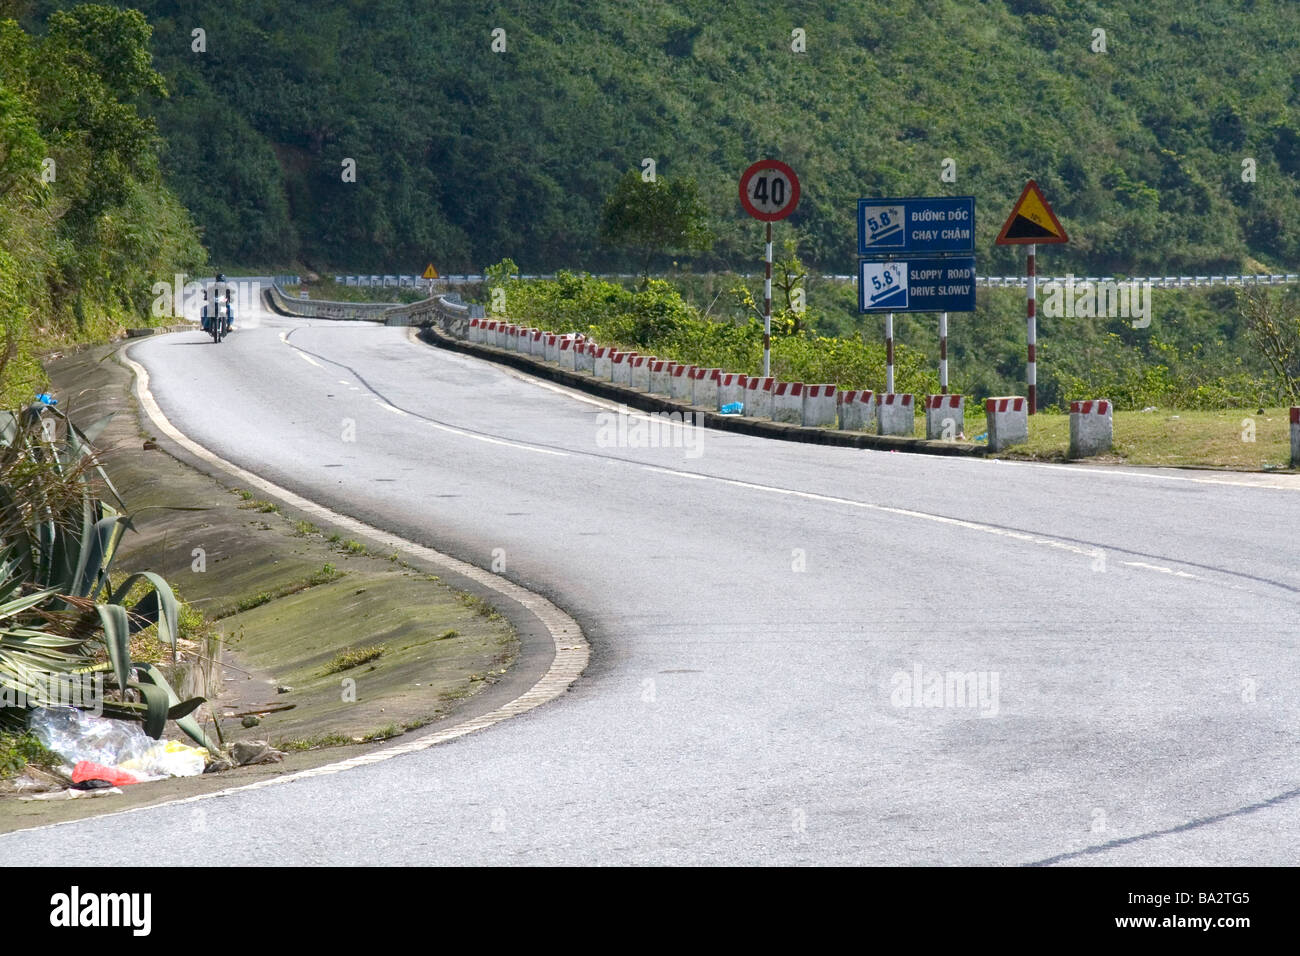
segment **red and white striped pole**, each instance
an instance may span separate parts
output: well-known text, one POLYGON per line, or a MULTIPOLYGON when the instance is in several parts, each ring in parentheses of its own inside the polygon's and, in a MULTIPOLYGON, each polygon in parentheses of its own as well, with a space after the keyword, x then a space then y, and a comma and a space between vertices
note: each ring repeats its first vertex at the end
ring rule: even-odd
POLYGON ((1027 367, 1028 415, 1036 414, 1036 244, 1027 244, 1027 367))
POLYGON ((894 375, 894 313, 887 313, 885 333, 886 341, 886 394, 893 394, 895 382, 894 375))
POLYGON ((772 226, 770 220, 766 225, 764 308, 763 367, 762 375, 766 378, 770 375, 771 310, 772 265, 773 259, 772 226))
POLYGON ((947 353, 948 321, 948 313, 944 312, 940 314, 939 324, 940 376, 941 394, 948 394, 949 390, 948 364, 947 353))

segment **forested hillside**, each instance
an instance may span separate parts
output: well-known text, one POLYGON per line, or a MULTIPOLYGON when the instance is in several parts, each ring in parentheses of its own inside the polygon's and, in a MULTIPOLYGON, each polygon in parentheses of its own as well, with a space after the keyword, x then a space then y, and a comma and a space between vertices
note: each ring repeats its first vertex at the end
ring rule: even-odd
POLYGON ((158 165, 159 143, 152 119, 140 113, 134 104, 165 95, 165 81, 150 65, 148 24, 138 12, 93 5, 53 13, 38 35, 27 34, 11 16, 21 11, 0 0, 0 336, 0 400, 28 400, 45 379, 37 355, 61 343, 101 338, 119 331, 123 324, 141 325, 151 300, 151 285, 203 264, 205 255, 190 216, 163 182, 158 165))
MULTIPOLYGON (((1052 253, 1051 269, 1102 272, 1236 270, 1256 260, 1276 268, 1300 262, 1300 5, 1290 0, 891 0, 884 2, 545 0, 495 5, 459 0, 366 0, 324 4, 293 0, 131 0, 155 27, 154 55, 172 96, 149 103, 167 140, 165 174, 202 225, 210 250, 222 260, 411 269, 432 257, 446 270, 477 269, 508 255, 525 269, 606 268, 629 264, 596 240, 601 201, 622 173, 654 157, 660 176, 697 178, 720 240, 696 267, 743 266, 753 261, 757 227, 743 217, 735 196, 736 174, 753 159, 769 154, 791 163, 804 179, 804 199, 791 222, 804 237, 800 252, 816 267, 848 272, 853 259, 854 199, 871 194, 975 194, 982 271, 1014 271, 1017 255, 991 246, 996 230, 1026 177, 1037 177, 1075 241, 1052 253), (943 159, 955 159, 956 183, 939 181, 943 159), (356 183, 343 182, 341 163, 356 159, 356 183), (1244 159, 1253 159, 1257 182, 1242 182, 1244 159), (792 51, 794 29, 804 30, 806 52, 792 51)), ((33 23, 58 3, 36 2, 29 11, 33 23)))

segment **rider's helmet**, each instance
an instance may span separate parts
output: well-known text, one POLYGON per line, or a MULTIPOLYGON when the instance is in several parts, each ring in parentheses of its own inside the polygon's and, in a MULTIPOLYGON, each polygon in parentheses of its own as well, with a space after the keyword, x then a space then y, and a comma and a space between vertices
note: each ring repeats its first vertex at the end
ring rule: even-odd
POLYGON ((227 277, 222 273, 218 273, 216 276, 216 282, 225 282, 227 277))

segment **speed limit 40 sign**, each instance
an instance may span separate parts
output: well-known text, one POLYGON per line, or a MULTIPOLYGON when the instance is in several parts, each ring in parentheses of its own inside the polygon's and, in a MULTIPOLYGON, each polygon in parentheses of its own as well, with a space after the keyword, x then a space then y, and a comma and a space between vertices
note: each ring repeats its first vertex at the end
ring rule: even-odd
POLYGON ((794 210, 800 197, 800 186, 798 178, 789 166, 777 160, 765 159, 757 162, 747 168, 740 178, 739 189, 740 200, 747 213, 758 220, 770 222, 787 218, 794 210))

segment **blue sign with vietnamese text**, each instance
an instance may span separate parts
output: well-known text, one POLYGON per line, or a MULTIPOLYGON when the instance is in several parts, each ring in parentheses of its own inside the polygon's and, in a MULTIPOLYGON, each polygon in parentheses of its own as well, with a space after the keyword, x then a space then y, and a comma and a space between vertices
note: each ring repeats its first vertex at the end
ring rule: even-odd
POLYGON ((858 199, 858 255, 862 257, 906 255, 914 253, 937 254, 973 254, 975 250, 975 224, 974 197, 923 197, 858 199))
POLYGON ((859 308, 861 312, 973 312, 975 308, 975 258, 971 256, 910 258, 894 260, 859 260, 859 308))

